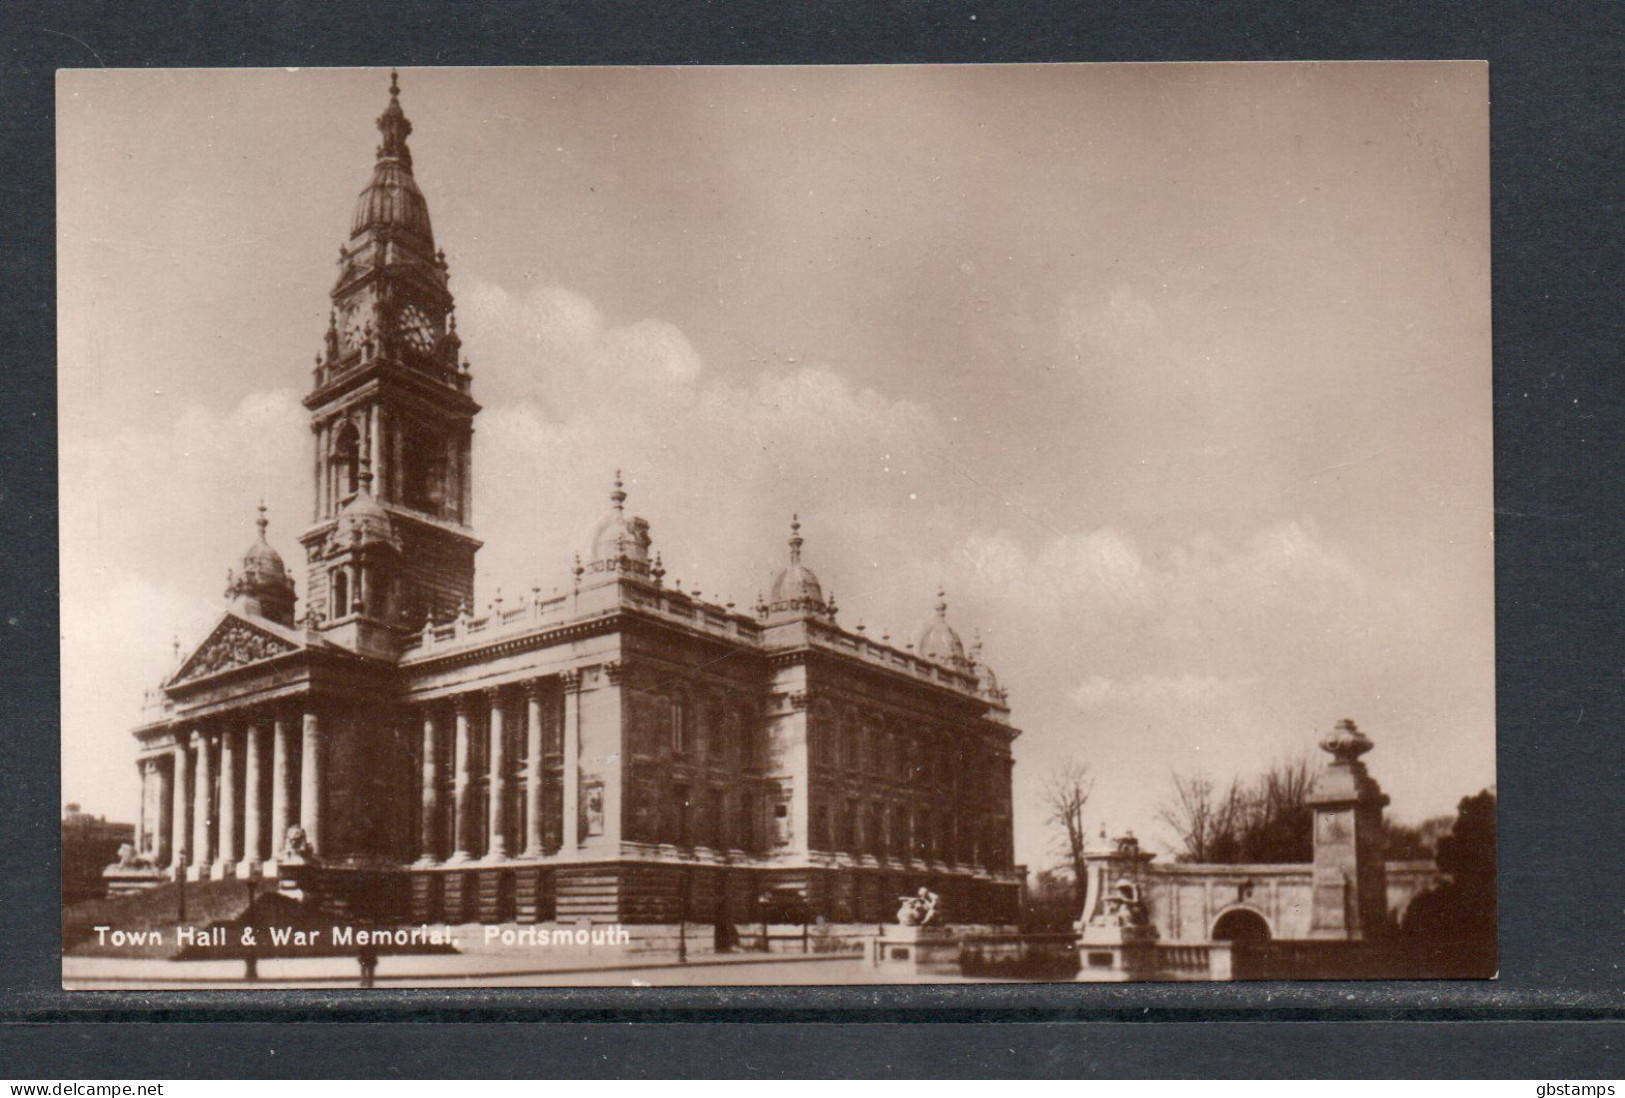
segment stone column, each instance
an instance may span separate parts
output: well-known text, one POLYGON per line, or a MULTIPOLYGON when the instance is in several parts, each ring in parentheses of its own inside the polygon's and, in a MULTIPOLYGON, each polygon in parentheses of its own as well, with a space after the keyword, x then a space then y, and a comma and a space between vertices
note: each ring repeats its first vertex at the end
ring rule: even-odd
POLYGON ((249 875, 257 874, 266 856, 263 835, 265 825, 262 792, 262 759, 264 752, 265 724, 257 718, 247 727, 244 772, 244 832, 243 863, 249 875))
POLYGON ((543 828, 542 823, 544 774, 543 769, 542 689, 540 681, 532 680, 526 687, 526 832, 524 853, 526 857, 541 857, 543 853, 543 828))
POLYGON ((487 695, 489 706, 487 832, 485 860, 501 860, 507 857, 506 829, 507 809, 506 740, 501 689, 491 689, 487 695))
POLYGON ((379 405, 375 404, 369 409, 367 442, 370 468, 374 478, 373 494, 380 497, 384 492, 382 485, 385 472, 383 448, 383 436, 381 410, 379 405))
POLYGON ((219 840, 216 861, 213 875, 223 877, 231 876, 235 869, 237 849, 236 744, 239 733, 237 728, 229 725, 220 733, 221 751, 220 757, 219 840))
POLYGON ((156 757, 151 763, 155 783, 152 811, 149 824, 151 830, 149 856, 154 865, 166 865, 173 849, 172 818, 165 818, 172 811, 174 775, 161 765, 156 757))
POLYGON ((468 708, 470 701, 466 694, 455 698, 454 789, 453 820, 454 828, 454 848, 450 862, 466 862, 470 856, 470 824, 471 792, 470 753, 471 749, 468 708))
POLYGON ((210 738, 206 733, 198 732, 192 737, 197 748, 196 768, 194 774, 193 831, 192 856, 200 877, 207 876, 209 866, 213 858, 213 852, 210 840, 210 830, 213 784, 210 738))
POLYGON ((432 710, 425 709, 422 728, 420 852, 418 860, 419 865, 433 865, 438 858, 440 808, 438 774, 439 769, 437 727, 432 710))
POLYGON ((137 855, 145 855, 150 848, 150 834, 149 830, 150 804, 152 797, 151 767, 147 758, 140 758, 137 763, 140 780, 140 795, 137 820, 134 837, 134 845, 137 855))
POLYGON ((579 671, 569 671, 560 676, 564 691, 564 715, 562 753, 562 808, 561 853, 571 857, 579 847, 580 779, 580 698, 581 676, 579 671))
POLYGON ((272 797, 270 850, 269 855, 272 859, 280 858, 287 832, 293 821, 294 790, 292 786, 291 750, 292 726, 287 717, 279 715, 274 718, 272 750, 271 793, 272 797))
POLYGON ((306 712, 303 716, 300 806, 300 823, 310 847, 320 856, 326 853, 323 843, 323 806, 325 777, 323 771, 325 751, 320 736, 320 721, 316 712, 306 712))
POLYGON ((187 745, 188 733, 177 732, 174 750, 174 772, 172 784, 172 802, 170 826, 170 840, 171 868, 175 869, 190 858, 191 845, 187 828, 187 806, 191 799, 192 772, 190 752, 187 745))

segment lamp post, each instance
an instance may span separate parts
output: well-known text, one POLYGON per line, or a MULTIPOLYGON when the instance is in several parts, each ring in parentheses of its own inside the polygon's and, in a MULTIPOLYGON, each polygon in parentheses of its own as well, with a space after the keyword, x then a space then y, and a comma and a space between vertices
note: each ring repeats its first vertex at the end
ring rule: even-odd
MULTIPOLYGON (((249 926, 253 926, 254 906, 257 887, 257 883, 252 877, 246 880, 248 904, 245 914, 245 921, 249 926)), ((257 956, 253 951, 256 947, 250 944, 245 959, 245 980, 257 980, 258 976, 257 965, 257 956)))

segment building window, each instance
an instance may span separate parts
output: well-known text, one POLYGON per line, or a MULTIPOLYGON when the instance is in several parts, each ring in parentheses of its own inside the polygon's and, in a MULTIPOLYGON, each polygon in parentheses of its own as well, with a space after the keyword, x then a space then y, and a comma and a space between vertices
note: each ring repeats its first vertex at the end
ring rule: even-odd
POLYGON ((347 616, 349 612, 349 587, 348 576, 345 570, 337 569, 331 575, 332 606, 331 617, 335 619, 347 616))
POLYGON ((791 833, 790 806, 788 800, 780 799, 774 803, 774 833, 773 837, 775 846, 780 847, 788 846, 791 841, 791 833))
POLYGON ((342 498, 356 493, 359 488, 359 463, 360 443, 359 432, 353 423, 345 422, 340 429, 334 442, 331 460, 334 469, 336 486, 342 498))
POLYGON ((670 711, 671 739, 672 750, 675 754, 682 755, 689 753, 692 747, 688 711, 684 698, 680 695, 672 698, 670 711))

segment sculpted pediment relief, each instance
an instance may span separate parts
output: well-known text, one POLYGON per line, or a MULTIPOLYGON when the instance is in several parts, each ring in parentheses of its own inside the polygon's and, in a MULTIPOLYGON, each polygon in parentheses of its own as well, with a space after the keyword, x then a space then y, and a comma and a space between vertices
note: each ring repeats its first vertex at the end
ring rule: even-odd
POLYGON ((184 683, 234 668, 259 662, 298 650, 300 646, 235 616, 229 616, 223 619, 187 660, 171 680, 172 685, 184 683))

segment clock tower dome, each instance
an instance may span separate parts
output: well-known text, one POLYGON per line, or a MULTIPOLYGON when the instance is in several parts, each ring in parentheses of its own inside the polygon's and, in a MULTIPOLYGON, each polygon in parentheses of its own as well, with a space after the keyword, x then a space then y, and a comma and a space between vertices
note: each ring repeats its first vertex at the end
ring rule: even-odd
POLYGON ((338 642, 382 656, 392 651, 396 632, 420 629, 426 617, 444 621, 472 600, 477 540, 471 531, 471 439, 478 404, 472 398, 469 365, 462 357, 445 257, 435 244, 426 201, 415 180, 407 139, 413 129, 400 106, 398 79, 392 71, 388 106, 376 122, 382 137, 371 179, 357 199, 348 241, 340 246, 329 325, 306 399, 313 440, 314 522, 300 538, 306 550, 309 618, 338 642))

